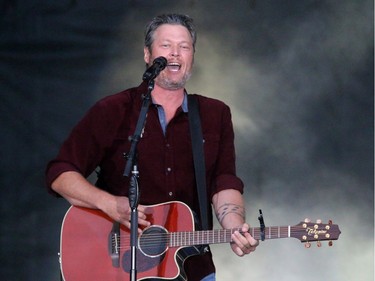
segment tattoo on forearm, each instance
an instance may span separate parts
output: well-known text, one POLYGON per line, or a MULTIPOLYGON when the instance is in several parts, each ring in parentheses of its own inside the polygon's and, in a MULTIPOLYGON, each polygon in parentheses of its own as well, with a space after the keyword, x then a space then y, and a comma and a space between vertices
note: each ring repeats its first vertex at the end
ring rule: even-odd
POLYGON ((239 216, 245 221, 245 212, 244 207, 241 206, 236 204, 226 203, 217 208, 216 216, 220 224, 222 222, 226 215, 227 215, 231 213, 237 214, 239 216))

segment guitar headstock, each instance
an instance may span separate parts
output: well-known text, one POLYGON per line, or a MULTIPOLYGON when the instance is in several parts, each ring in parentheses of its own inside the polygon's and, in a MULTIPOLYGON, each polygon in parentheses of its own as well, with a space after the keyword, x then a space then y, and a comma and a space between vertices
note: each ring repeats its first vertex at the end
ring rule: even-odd
POLYGON ((329 246, 332 246, 332 240, 337 240, 341 232, 337 224, 333 224, 331 220, 326 224, 320 222, 322 221, 313 222, 305 221, 291 227, 290 236, 299 239, 302 243, 306 243, 305 247, 309 248, 311 246, 310 242, 317 242, 317 246, 320 247, 321 245, 321 241, 329 241, 329 246))

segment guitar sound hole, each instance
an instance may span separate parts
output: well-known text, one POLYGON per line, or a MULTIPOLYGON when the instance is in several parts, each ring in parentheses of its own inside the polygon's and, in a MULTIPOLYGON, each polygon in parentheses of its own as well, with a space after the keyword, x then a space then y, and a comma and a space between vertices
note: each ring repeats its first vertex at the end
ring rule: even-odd
POLYGON ((139 248, 144 255, 151 257, 155 257, 160 255, 164 253, 167 249, 167 233, 166 229, 165 229, 160 226, 152 226, 143 231, 139 239, 139 248))

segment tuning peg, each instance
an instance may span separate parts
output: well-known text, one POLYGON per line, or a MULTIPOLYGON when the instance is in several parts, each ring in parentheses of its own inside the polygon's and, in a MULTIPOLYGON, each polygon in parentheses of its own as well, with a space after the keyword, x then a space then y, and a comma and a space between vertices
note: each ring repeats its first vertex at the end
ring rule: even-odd
POLYGON ((333 241, 329 241, 328 244, 330 247, 333 246, 333 241))
POLYGON ((322 245, 320 241, 317 241, 317 247, 321 247, 322 245))
POLYGON ((311 243, 307 242, 305 244, 305 248, 310 248, 311 247, 311 243))
POLYGON ((304 222, 306 223, 310 223, 312 221, 308 218, 305 218, 304 222))
POLYGON ((322 220, 321 219, 317 219, 316 222, 316 223, 321 224, 322 222, 322 220))

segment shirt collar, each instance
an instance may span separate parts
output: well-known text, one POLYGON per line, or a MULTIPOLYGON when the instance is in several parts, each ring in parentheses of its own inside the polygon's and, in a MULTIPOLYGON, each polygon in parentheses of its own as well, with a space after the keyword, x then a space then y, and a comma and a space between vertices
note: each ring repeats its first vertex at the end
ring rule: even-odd
MULTIPOLYGON (((182 111, 185 113, 189 112, 188 111, 188 104, 187 97, 188 93, 187 95, 186 89, 184 92, 184 96, 183 101, 181 105, 182 111)), ((159 105, 155 103, 151 95, 152 103, 155 105, 159 105)))
POLYGON ((187 113, 188 111, 188 106, 187 97, 187 93, 188 92, 184 91, 184 96, 183 101, 181 106, 183 111, 183 112, 187 113))

